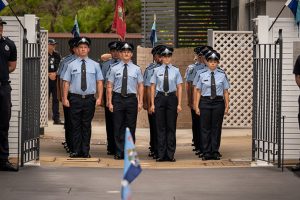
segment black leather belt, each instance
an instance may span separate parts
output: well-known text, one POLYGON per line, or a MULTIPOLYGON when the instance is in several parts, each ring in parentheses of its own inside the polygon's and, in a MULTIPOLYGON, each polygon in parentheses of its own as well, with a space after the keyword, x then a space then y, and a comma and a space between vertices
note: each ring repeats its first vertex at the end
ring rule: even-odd
POLYGON ((0 86, 5 86, 10 84, 10 81, 0 81, 0 86))
POLYGON ((84 99, 90 98, 95 96, 94 95, 94 94, 83 95, 72 93, 70 93, 70 96, 73 96, 78 97, 84 99))
POLYGON ((164 96, 172 96, 176 95, 176 91, 172 92, 167 93, 169 92, 161 92, 159 90, 157 94, 160 94, 164 96))
POLYGON ((223 96, 217 96, 214 98, 213 98, 209 96, 201 96, 201 99, 210 100, 223 100, 224 99, 223 96))
POLYGON ((114 95, 120 96, 126 98, 132 97, 136 97, 136 94, 134 93, 129 93, 125 96, 124 97, 121 93, 113 92, 114 95))

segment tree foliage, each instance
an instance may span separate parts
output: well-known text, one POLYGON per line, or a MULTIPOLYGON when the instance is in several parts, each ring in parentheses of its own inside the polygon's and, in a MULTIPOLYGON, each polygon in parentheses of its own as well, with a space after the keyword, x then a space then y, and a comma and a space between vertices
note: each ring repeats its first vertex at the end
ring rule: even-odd
MULTIPOLYGON (((115 5, 115 0, 86 0, 82 1, 78 0, 11 0, 13 1, 8 1, 17 15, 22 16, 25 14, 34 14, 40 18, 40 25, 51 32, 70 32, 73 26, 76 13, 81 33, 107 33, 111 31, 111 25, 113 20, 115 5)), ((124 1, 126 8, 126 13, 127 33, 141 32, 141 19, 140 15, 141 9, 141 4, 140 0, 126 0, 124 1)), ((12 15, 12 12, 6 7, 0 14, 1 15, 12 15)))

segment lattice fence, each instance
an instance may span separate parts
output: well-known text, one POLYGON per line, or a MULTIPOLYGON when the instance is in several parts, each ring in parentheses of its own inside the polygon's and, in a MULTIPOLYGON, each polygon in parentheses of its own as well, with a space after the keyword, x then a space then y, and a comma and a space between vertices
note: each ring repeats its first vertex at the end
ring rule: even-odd
POLYGON ((46 30, 41 30, 41 94, 40 99, 41 97, 41 102, 40 107, 41 105, 40 112, 40 126, 42 127, 46 127, 48 124, 48 31, 46 30))
POLYGON ((230 112, 229 116, 225 116, 223 126, 233 128, 250 128, 252 125, 252 100, 253 66, 253 36, 252 32, 245 32, 223 31, 209 31, 208 39, 210 39, 209 43, 221 54, 221 58, 220 65, 226 72, 230 80, 231 87, 230 90, 230 112))

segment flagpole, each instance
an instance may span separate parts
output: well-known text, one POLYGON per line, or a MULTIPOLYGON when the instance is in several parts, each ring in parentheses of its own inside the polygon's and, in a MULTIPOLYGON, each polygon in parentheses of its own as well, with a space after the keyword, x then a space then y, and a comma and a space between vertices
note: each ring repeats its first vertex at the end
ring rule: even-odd
POLYGON ((270 31, 275 23, 276 23, 277 20, 283 11, 286 6, 287 5, 284 5, 279 13, 273 22, 268 31, 270 31))
POLYGON ((26 38, 27 34, 27 30, 23 25, 18 17, 10 5, 9 3, 8 6, 13 14, 16 18, 19 23, 23 29, 24 33, 24 38, 26 38))

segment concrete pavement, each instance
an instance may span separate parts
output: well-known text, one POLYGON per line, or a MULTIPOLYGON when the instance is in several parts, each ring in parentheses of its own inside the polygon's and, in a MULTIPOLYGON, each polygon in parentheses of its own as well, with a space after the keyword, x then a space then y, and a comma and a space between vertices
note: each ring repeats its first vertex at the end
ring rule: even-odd
MULTIPOLYGON (((293 200, 300 199, 300 178, 287 170, 283 172, 275 168, 217 168, 213 169, 144 169, 139 177, 132 184, 133 199, 136 200, 233 200, 251 200, 255 199, 272 200, 293 200)), ((122 169, 81 168, 51 167, 25 167, 19 173, 0 172, 0 200, 63 200, 67 199, 78 200, 113 200, 120 199, 120 184, 122 177, 122 169)))
MULTIPOLYGON (((251 129, 224 129, 221 147, 221 153, 223 154, 223 158, 219 161, 203 161, 196 156, 192 150, 191 142, 192 138, 192 134, 190 129, 177 129, 177 148, 175 156, 178 162, 174 163, 167 162, 157 163, 153 159, 148 157, 149 135, 149 129, 137 129, 136 134, 136 146, 141 162, 143 168, 190 168, 223 167, 241 167, 250 166, 251 154, 251 129)), ((96 123, 93 124, 91 151, 92 158, 88 159, 70 159, 60 144, 64 141, 64 131, 63 126, 53 125, 49 120, 49 127, 45 128, 45 134, 41 139, 41 166, 62 166, 85 167, 119 168, 123 168, 123 161, 115 161, 112 156, 106 155, 106 139, 105 126, 101 126, 96 123)))

